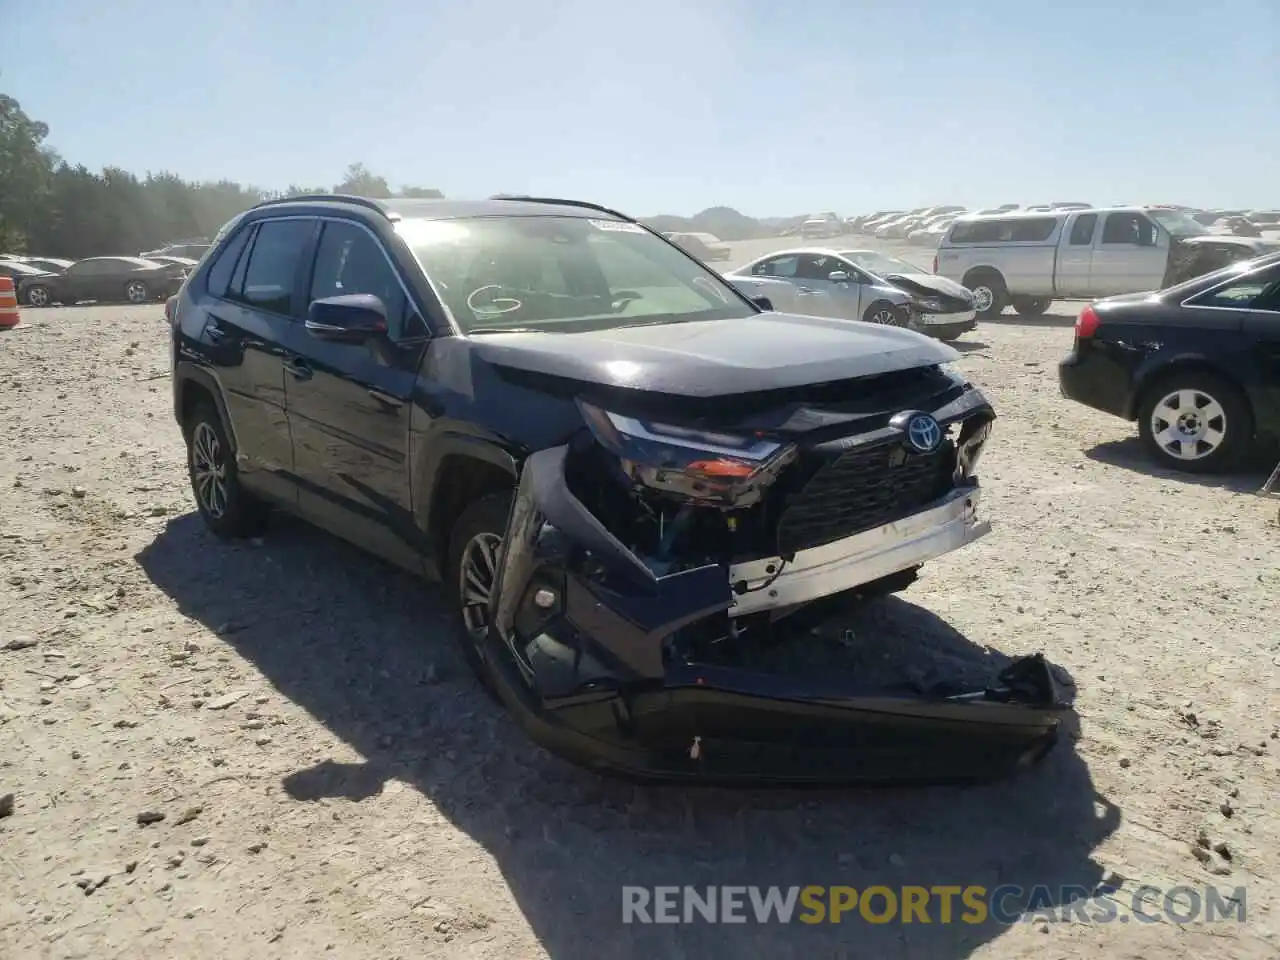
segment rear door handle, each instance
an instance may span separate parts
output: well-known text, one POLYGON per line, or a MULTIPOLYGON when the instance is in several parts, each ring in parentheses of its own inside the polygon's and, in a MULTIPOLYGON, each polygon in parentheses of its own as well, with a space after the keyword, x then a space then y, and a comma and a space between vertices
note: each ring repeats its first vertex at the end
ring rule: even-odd
POLYGON ((403 407, 404 401, 398 398, 383 392, 376 389, 370 388, 368 391, 369 396, 380 404, 389 412, 395 411, 403 407))
POLYGON ((302 358, 294 357, 283 362, 286 371, 298 380, 310 380, 314 374, 312 369, 302 358))

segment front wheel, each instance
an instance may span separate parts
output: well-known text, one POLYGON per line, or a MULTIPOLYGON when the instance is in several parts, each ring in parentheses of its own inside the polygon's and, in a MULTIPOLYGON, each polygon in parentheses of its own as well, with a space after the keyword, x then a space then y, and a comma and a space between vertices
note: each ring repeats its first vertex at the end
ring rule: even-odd
POLYGON ((1206 372, 1191 371, 1166 377, 1146 390, 1139 411, 1139 433, 1144 444, 1156 460, 1167 468, 1190 473, 1211 473, 1225 470, 1239 460, 1252 441, 1254 427, 1251 408, 1239 388, 1225 378, 1206 372))
POLYGON ((150 292, 147 285, 144 281, 135 279, 128 282, 125 286, 125 296, 128 302, 135 305, 146 303, 150 298, 150 292))
POLYGON ((457 635, 465 660, 487 694, 497 700, 494 681, 482 647, 490 625, 489 608, 497 578, 499 557, 507 528, 512 499, 511 493, 505 492, 484 497, 469 505, 461 514, 451 531, 445 582, 455 609, 457 635))
POLYGON ((1019 316, 1035 318, 1044 315, 1050 308, 1052 300, 1047 298, 1025 297, 1013 297, 1012 305, 1019 316))
POLYGON ((902 309, 887 301, 876 301, 868 307, 864 313, 863 320, 870 323, 889 326, 906 327, 908 323, 906 313, 902 309))
POLYGON ((25 293, 25 299, 28 305, 36 308, 47 307, 51 302, 51 294, 47 287, 39 285, 28 287, 25 293))

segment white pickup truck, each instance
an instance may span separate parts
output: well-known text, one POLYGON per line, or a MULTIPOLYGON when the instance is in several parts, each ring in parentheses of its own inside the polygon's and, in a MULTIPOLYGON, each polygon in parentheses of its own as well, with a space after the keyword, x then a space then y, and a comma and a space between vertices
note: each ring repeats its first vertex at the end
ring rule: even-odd
POLYGON ((1054 299, 1089 299, 1158 289, 1270 251, 1275 245, 1251 238, 1216 235, 1184 213, 1170 208, 1136 206, 1041 212, 1018 212, 957 218, 939 245, 933 271, 972 290, 979 319, 993 318, 1011 304, 1020 315, 1037 316, 1046 312, 1054 299))

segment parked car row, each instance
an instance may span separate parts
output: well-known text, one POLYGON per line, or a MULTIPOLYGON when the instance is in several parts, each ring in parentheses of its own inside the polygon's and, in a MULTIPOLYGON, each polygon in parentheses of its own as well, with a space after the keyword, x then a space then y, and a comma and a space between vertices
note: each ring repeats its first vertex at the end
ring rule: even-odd
POLYGON ((19 303, 30 307, 41 307, 85 301, 143 303, 162 300, 175 293, 198 260, 175 255, 156 255, 152 257, 95 257, 74 261, 57 258, 11 255, 0 255, 0 275, 13 278, 19 303))

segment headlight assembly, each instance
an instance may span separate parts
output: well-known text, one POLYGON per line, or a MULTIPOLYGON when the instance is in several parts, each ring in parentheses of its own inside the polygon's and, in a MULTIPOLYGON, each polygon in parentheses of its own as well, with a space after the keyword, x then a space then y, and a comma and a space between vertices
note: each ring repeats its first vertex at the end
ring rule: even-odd
POLYGON ((596 440, 618 459, 621 472, 632 483, 679 498, 724 506, 745 507, 757 501, 762 492, 795 456, 795 447, 754 434, 736 435, 643 420, 612 413, 580 399, 577 405, 596 440))
POLYGON ((936 298, 918 298, 913 301, 912 305, 918 312, 931 313, 941 312, 943 308, 941 301, 936 298))

